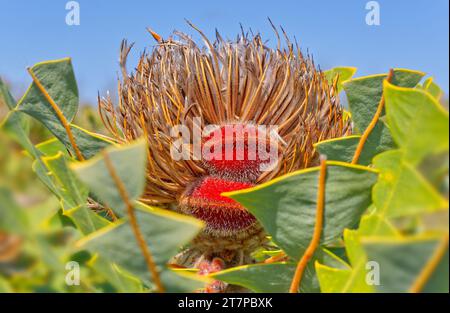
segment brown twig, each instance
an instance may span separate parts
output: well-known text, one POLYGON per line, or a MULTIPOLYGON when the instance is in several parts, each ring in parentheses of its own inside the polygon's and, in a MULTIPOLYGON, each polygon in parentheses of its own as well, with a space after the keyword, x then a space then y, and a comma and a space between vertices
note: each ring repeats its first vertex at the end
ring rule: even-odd
POLYGON ((281 252, 265 260, 264 261, 265 264, 276 263, 274 262, 283 261, 287 258, 287 255, 283 252, 281 252))
POLYGON ((424 287, 444 256, 445 253, 448 247, 449 241, 449 235, 447 234, 442 240, 436 249, 431 258, 417 278, 411 288, 409 292, 416 293, 421 292, 424 287))
MULTIPOLYGON (((353 164, 357 164, 365 144, 369 136, 376 125, 382 112, 384 107, 385 101, 384 95, 383 94, 378 105, 376 112, 371 121, 363 133, 356 149, 351 163, 353 164)), ((392 78, 394 73, 393 69, 390 69, 389 73, 386 79, 389 83, 390 82, 392 78)))
POLYGON ((66 118, 59 107, 53 99, 46 90, 45 88, 33 72, 31 68, 27 68, 27 70, 31 76, 33 81, 41 92, 52 107, 61 123, 65 129, 68 136, 70 142, 78 159, 83 162, 84 158, 76 143, 75 139, 72 132, 71 133, 70 125, 66 118))
POLYGON ((309 261, 314 254, 315 251, 319 245, 323 226, 324 204, 325 193, 326 171, 327 168, 326 163, 326 158, 323 156, 321 156, 320 161, 319 182, 317 198, 316 220, 314 230, 313 236, 309 245, 298 263, 289 291, 291 293, 297 293, 299 288, 304 271, 309 261))
POLYGON ((158 292, 164 292, 164 288, 161 282, 159 274, 155 263, 139 227, 135 213, 133 205, 131 203, 124 185, 120 178, 118 176, 114 168, 107 152, 103 149, 102 154, 104 158, 107 169, 115 184, 119 191, 120 195, 126 206, 128 215, 130 220, 130 224, 133 230, 135 237, 140 248, 157 289, 158 292))

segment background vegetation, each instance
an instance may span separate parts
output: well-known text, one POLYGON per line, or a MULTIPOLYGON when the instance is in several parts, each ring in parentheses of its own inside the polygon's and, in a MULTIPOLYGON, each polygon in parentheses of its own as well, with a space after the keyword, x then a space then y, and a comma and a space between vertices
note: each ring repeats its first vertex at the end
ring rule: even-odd
MULTIPOLYGON (((138 202, 145 184, 146 142, 141 140, 122 146, 114 144, 105 136, 96 112, 89 106, 78 108, 78 92, 70 59, 38 63, 30 69, 34 81, 19 102, 12 98, 5 83, 0 82, 0 103, 2 123, 0 134, 0 291, 7 292, 85 292, 194 291, 216 278, 258 292, 288 292, 298 262, 312 239, 316 216, 319 167, 295 172, 252 189, 226 194, 241 203, 259 219, 271 238, 273 249, 256 251, 255 258, 260 263, 228 269, 205 278, 196 275, 195 271, 169 268, 166 264, 203 227, 199 221, 138 202), (79 286, 66 283, 72 260, 82 266, 79 286), (136 226, 142 233, 147 249, 152 252, 154 264, 149 263, 135 237, 136 226), (264 263, 269 257, 285 254, 287 261, 264 263)), ((355 68, 338 68, 325 72, 331 84, 336 78, 348 101, 348 116, 354 124, 355 135, 317 143, 316 149, 328 158, 325 186, 324 221, 320 243, 307 267, 299 288, 299 292, 448 292, 448 141, 449 131, 448 106, 443 102, 441 89, 419 71, 396 69, 388 80, 388 73, 354 78, 355 68), (361 153, 355 163, 355 152, 359 149, 361 153)))

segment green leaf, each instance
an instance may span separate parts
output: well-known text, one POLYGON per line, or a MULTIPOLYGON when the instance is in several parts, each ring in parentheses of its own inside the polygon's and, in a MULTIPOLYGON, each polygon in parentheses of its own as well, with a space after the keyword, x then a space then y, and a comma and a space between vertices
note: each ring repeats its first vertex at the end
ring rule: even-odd
MULTIPOLYGON (((170 285, 165 288, 172 292, 169 287, 174 288, 174 280, 186 277, 176 278, 170 273, 165 273, 168 271, 166 264, 170 258, 174 256, 182 245, 186 244, 199 232, 203 225, 200 221, 190 217, 174 213, 166 210, 150 207, 136 201, 136 215, 139 226, 155 262, 158 266, 159 270, 164 273, 162 280, 170 285)), ((122 219, 109 226, 91 234, 86 237, 79 242, 78 246, 100 254, 101 256, 118 265, 125 270, 141 279, 146 285, 151 286, 150 274, 143 256, 134 236, 132 229, 126 219, 122 219)), ((196 288, 197 284, 189 286, 196 287, 189 290, 190 291, 196 288)))
POLYGON ((64 215, 69 217, 83 234, 88 234, 97 230, 109 224, 109 221, 92 211, 86 206, 88 194, 88 189, 83 185, 69 168, 66 160, 62 152, 58 152, 55 156, 42 158, 44 162, 50 171, 58 190, 58 196, 60 200, 64 215))
POLYGON ((449 273, 448 244, 448 233, 446 240, 441 237, 427 237, 423 236, 408 238, 401 240, 395 240, 388 238, 362 238, 361 241, 369 259, 378 263, 380 270, 380 285, 376 286, 377 290, 381 292, 408 292, 421 276, 424 275, 426 283, 421 291, 432 292, 449 292, 449 284, 448 277, 449 273), (426 273, 424 269, 430 269, 432 274, 426 273), (438 255, 440 250, 445 253, 438 255))
POLYGON ((9 90, 9 89, 0 77, 0 101, 6 104, 6 105, 11 111, 16 106, 16 102, 12 96, 9 90))
MULTIPOLYGON (((357 134, 363 133, 372 120, 377 109, 383 93, 383 82, 388 74, 380 74, 353 79, 344 83, 343 86, 347 96, 355 132, 357 134)), ((383 114, 371 132, 367 140, 367 146, 363 152, 365 158, 361 160, 361 164, 367 164, 369 158, 373 157, 375 154, 395 148, 395 144, 388 129, 383 122, 384 117, 383 114)), ((394 74, 392 78, 392 83, 399 86, 408 87, 413 87, 417 85, 425 73, 401 69, 394 69, 394 74)))
MULTIPOLYGON (((257 292, 270 293, 284 293, 288 291, 294 275, 296 267, 296 263, 291 263, 281 262, 283 263, 261 264, 247 265, 236 267, 212 274, 212 277, 226 282, 232 284, 241 286, 257 292)), ((305 276, 309 274, 309 271, 305 271, 305 276)))
POLYGON ((167 292, 175 293, 190 292, 196 291, 200 289, 205 287, 205 285, 212 282, 209 278, 192 273, 182 272, 174 270, 168 269, 164 269, 161 274, 161 280, 164 287, 167 292))
POLYGON ((447 208, 448 203, 421 175, 418 171, 404 160, 402 151, 398 150, 394 150, 385 152, 374 158, 374 166, 380 170, 379 180, 375 185, 373 189, 373 200, 379 214, 386 217, 396 217, 422 213, 428 213, 447 208))
MULTIPOLYGON (((316 167, 291 173, 253 188, 222 194, 239 202, 245 207, 261 222, 265 229, 272 237, 273 241, 289 255, 297 260, 301 256, 311 240, 315 223, 319 168, 316 167)), ((324 210, 325 214, 321 243, 326 245, 341 236, 343 229, 357 226, 361 215, 370 203, 370 190, 377 177, 376 173, 371 169, 360 166, 353 166, 340 162, 328 161, 326 183, 325 206, 324 210)))
POLYGON ((429 94, 419 89, 415 89, 401 88, 385 82, 385 89, 386 109, 387 119, 392 135, 399 147, 405 151, 405 158, 414 165, 418 164, 424 157, 430 154, 435 154, 449 150, 449 115, 436 100, 429 94))
POLYGON ((360 237, 376 234, 386 236, 390 236, 394 238, 398 238, 399 234, 391 224, 379 216, 373 214, 368 216, 363 216, 358 230, 344 230, 344 236, 345 248, 350 264, 345 267, 330 266, 319 261, 315 264, 320 287, 322 292, 330 293, 364 292, 374 292, 375 290, 372 285, 367 284, 366 279, 367 272, 366 265, 368 260, 360 242, 360 237))
POLYGON ((32 164, 32 169, 44 185, 53 193, 59 197, 61 197, 58 189, 49 173, 48 169, 41 158, 44 154, 37 148, 32 143, 28 136, 28 123, 22 123, 28 121, 23 113, 16 111, 10 111, 6 120, 2 125, 0 129, 6 132, 21 145, 30 156, 35 159, 32 164))
POLYGON ((107 220, 94 212, 85 205, 81 205, 76 207, 75 207, 65 211, 64 215, 70 218, 76 226, 78 230, 80 230, 82 234, 86 235, 98 230, 109 225, 111 223, 107 220))
MULTIPOLYGON (((31 143, 28 139, 29 125, 28 121, 25 115, 19 113, 15 114, 11 111, 6 117, 5 121, 2 121, 1 125, 1 129, 6 131, 10 135, 24 147, 30 150, 31 143)), ((5 103, 7 107, 12 111, 16 105, 16 102, 12 96, 7 86, 3 82, 0 77, 0 102, 5 103)))
POLYGON ((372 292, 373 288, 365 282, 366 276, 365 269, 358 264, 365 264, 366 260, 360 251, 360 247, 358 242, 357 231, 346 230, 344 233, 344 238, 347 255, 351 262, 351 264, 357 264, 354 269, 350 268, 337 268, 329 266, 316 262, 315 266, 321 289, 321 291, 325 293, 348 292, 372 292))
POLYGON ((434 82, 432 77, 428 77, 423 84, 422 88, 428 92, 430 94, 438 101, 441 99, 443 94, 444 94, 441 88, 435 83, 434 82))
POLYGON ((338 79, 337 88, 338 94, 342 89, 342 84, 346 81, 352 78, 354 74, 355 74, 357 69, 354 67, 336 67, 329 70, 323 72, 327 81, 331 84, 338 75, 338 79))
MULTIPOLYGON (((76 139, 76 143, 85 158, 89 159, 96 155, 100 151, 114 143, 98 134, 90 132, 76 125, 72 124, 71 123, 70 128, 73 134, 76 139)), ((72 152, 73 156, 75 153, 64 128, 61 124, 55 124, 52 133, 72 152)))
POLYGON ((136 278, 129 274, 125 272, 115 264, 112 264, 107 260, 103 258, 96 255, 89 262, 89 266, 102 276, 116 288, 118 292, 134 293, 143 291, 143 287, 141 282, 136 278))
MULTIPOLYGON (((367 127, 371 121, 377 109, 383 93, 383 81, 387 78, 387 74, 380 74, 378 75, 374 75, 355 78, 344 83, 343 86, 347 96, 349 104, 349 108, 352 115, 352 119, 357 130, 362 133, 367 127)), ((416 86, 424 75, 422 72, 399 69, 394 69, 394 74, 392 78, 392 84, 403 87, 412 87, 416 86)))
POLYGON ((89 191, 80 181, 69 168, 62 152, 58 152, 55 156, 47 157, 41 157, 47 167, 51 172, 51 174, 59 188, 60 192, 59 193, 63 202, 63 209, 68 209, 82 205, 86 203, 89 191))
MULTIPOLYGON (((1 125, 0 129, 6 132, 24 148, 28 154, 32 156, 35 160, 32 165, 32 169, 47 187, 51 191, 57 195, 59 195, 57 188, 48 174, 48 170, 41 159, 44 154, 34 146, 28 136, 29 128, 28 121, 23 113, 16 111, 10 111, 7 116, 5 121, 1 125)), ((4 85, 3 86, 0 80, 0 86, 4 97, 5 92, 9 93, 4 85)))
MULTIPOLYGON (((263 264, 254 264, 235 267, 209 275, 217 279, 222 280, 228 283, 238 285, 247 288, 256 292, 264 292, 275 293, 288 292, 296 269, 296 264, 291 262, 278 262, 280 263, 263 264)), ((298 291, 302 293, 318 292, 320 291, 313 262, 320 260, 322 263, 339 267, 345 266, 345 263, 326 249, 319 249, 315 254, 308 264, 306 268, 298 291)))
POLYGON ((36 145, 36 148, 43 154, 47 156, 53 156, 59 153, 59 152, 63 153, 63 155, 68 157, 67 151, 65 145, 62 143, 56 138, 52 138, 48 140, 47 140, 36 145))
MULTIPOLYGON (((360 140, 361 136, 357 135, 349 136, 326 140, 318 142, 314 146, 320 154, 326 155, 328 160, 332 160, 346 162, 350 163, 352 160, 356 149, 360 140)), ((363 149, 358 161, 359 164, 363 165, 367 165, 371 164, 374 156, 386 150, 388 148, 381 145, 377 142, 373 142, 371 137, 369 136, 368 140, 366 141, 363 149)))
POLYGON ((53 177, 52 179, 51 174, 46 166, 43 162, 40 157, 39 158, 34 160, 32 164, 32 169, 36 174, 41 181, 51 192, 59 198, 63 198, 58 187, 55 183, 53 177))
MULTIPOLYGON (((78 90, 70 58, 63 59, 38 63, 30 68, 48 93, 58 106, 69 123, 73 120, 78 108, 78 90)), ((50 129, 52 124, 59 124, 60 121, 50 104, 39 89, 34 81, 28 89, 18 104, 18 110, 25 112, 42 122, 50 129)))
POLYGON ((0 186, 0 230, 5 232, 23 235, 26 234, 29 227, 29 222, 28 218, 21 207, 15 202, 10 191, 10 190, 0 186))
POLYGON ((20 112, 14 111, 10 111, 1 125, 1 130, 9 135, 23 147, 33 156, 37 154, 35 150, 34 146, 28 137, 29 131, 29 124, 27 119, 27 116, 20 112))
MULTIPOLYGON (((145 185, 147 154, 147 147, 145 139, 141 139, 130 144, 117 147, 111 147, 106 150, 114 169, 125 188, 130 201, 137 200, 144 190, 145 185)), ((110 174, 105 162, 103 155, 99 155, 88 161, 72 164, 72 168, 80 180, 104 203, 108 205, 112 210, 120 215, 124 215, 126 206, 114 181, 110 174)))
MULTIPOLYGON (((75 138, 76 143, 85 158, 90 158, 103 148, 111 144, 109 140, 87 131, 70 123, 74 118, 78 108, 78 91, 70 58, 68 58, 58 60, 39 63, 33 66, 31 69, 46 91, 58 106, 65 118, 75 138)), ((34 81, 18 103, 14 111, 23 112, 33 117, 43 124, 73 153, 75 153, 67 133, 60 119, 50 103, 38 87, 34 81)))

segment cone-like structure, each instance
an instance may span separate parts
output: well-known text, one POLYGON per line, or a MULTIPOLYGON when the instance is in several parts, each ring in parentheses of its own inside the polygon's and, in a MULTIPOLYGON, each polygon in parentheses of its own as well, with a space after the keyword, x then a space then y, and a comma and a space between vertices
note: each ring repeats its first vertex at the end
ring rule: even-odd
MULTIPOLYGON (((122 46, 121 63, 124 76, 119 85, 119 105, 116 109, 109 99, 101 99, 100 111, 105 124, 119 143, 145 136, 149 143, 147 187, 143 200, 150 204, 173 208, 204 220, 207 226, 204 232, 196 239, 195 244, 202 249, 253 249, 263 241, 264 235, 256 220, 237 203, 219 195, 224 191, 240 189, 264 182, 283 174, 317 164, 318 156, 312 145, 321 140, 343 136, 351 132, 349 123, 345 121, 334 84, 326 80, 321 72, 317 70, 311 58, 303 56, 299 48, 286 38, 283 49, 279 41, 277 49, 268 48, 259 35, 242 34, 233 41, 226 41, 218 33, 213 43, 194 27, 206 42, 205 46, 200 46, 185 34, 177 32, 171 38, 163 39, 155 35, 158 42, 152 52, 142 54, 134 72, 128 76, 125 68, 126 58, 130 49, 124 41, 122 46), (248 139, 252 136, 273 136, 259 131, 248 137, 229 137, 223 131, 230 125, 241 125, 253 127, 274 125, 278 127, 276 139, 278 162, 271 171, 260 171, 257 167, 262 163, 258 158, 251 162, 245 159, 226 161, 217 160, 205 161, 194 158, 194 138, 184 145, 191 157, 187 159, 175 160, 171 152, 175 139, 171 130, 175 125, 185 125, 192 135, 199 126, 202 130, 207 125, 219 125, 224 146, 231 145, 236 151, 239 144, 248 152, 248 139), (200 118, 200 125, 196 125, 195 118, 200 118)), ((216 151, 212 155, 222 155, 216 151)))

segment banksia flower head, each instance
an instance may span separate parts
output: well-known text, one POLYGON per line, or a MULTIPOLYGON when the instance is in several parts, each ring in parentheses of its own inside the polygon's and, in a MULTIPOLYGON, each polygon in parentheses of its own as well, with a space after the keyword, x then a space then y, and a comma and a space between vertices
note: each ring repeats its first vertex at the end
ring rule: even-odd
POLYGON ((318 141, 342 136, 350 132, 350 125, 344 121, 335 86, 326 81, 323 74, 317 70, 312 59, 303 55, 297 45, 292 44, 286 34, 284 49, 276 30, 278 41, 277 49, 268 48, 259 34, 241 34, 234 40, 225 40, 217 33, 214 41, 210 41, 200 30, 191 25, 203 38, 206 46, 200 46, 186 34, 177 32, 165 40, 152 32, 158 43, 151 52, 142 54, 134 72, 128 75, 125 66, 130 47, 122 43, 121 62, 124 78, 119 84, 119 103, 116 109, 108 98, 99 102, 102 119, 118 142, 126 142, 145 136, 149 142, 147 188, 142 200, 150 204, 164 206, 196 217, 206 222, 206 228, 192 244, 202 251, 218 253, 222 251, 251 251, 264 242, 264 234, 256 219, 234 200, 221 196, 222 192, 248 188, 289 172, 317 164, 318 157, 312 145, 318 141), (174 157, 174 153, 184 157, 174 157), (274 132, 269 126, 276 127, 274 132))

